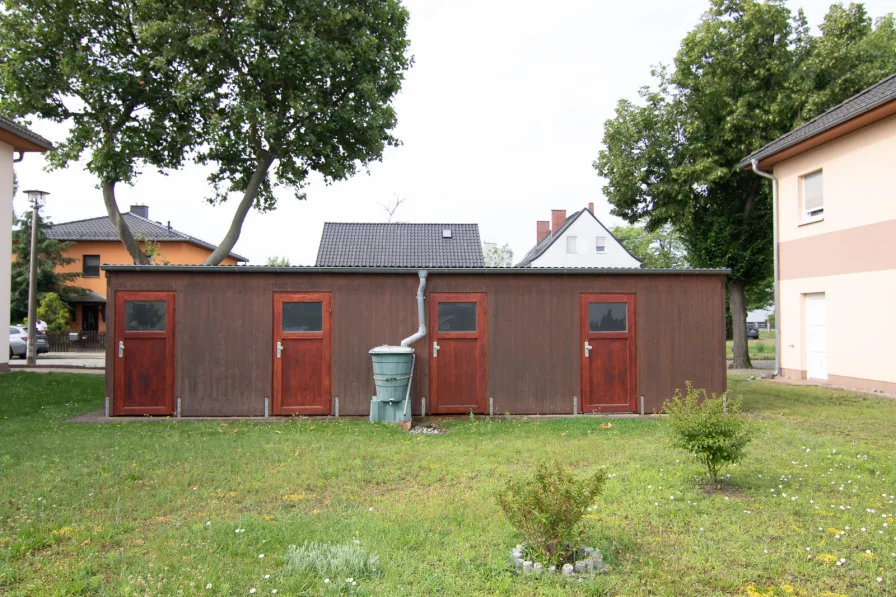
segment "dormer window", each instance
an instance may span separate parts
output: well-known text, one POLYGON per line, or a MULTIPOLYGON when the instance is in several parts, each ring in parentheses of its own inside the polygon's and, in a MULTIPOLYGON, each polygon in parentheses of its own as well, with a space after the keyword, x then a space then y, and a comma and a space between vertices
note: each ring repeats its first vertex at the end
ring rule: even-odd
POLYGON ((595 250, 597 254, 602 254, 606 253, 606 237, 596 237, 595 244, 595 250))
POLYGON ((824 219, 823 175, 823 171, 819 171, 806 175, 802 177, 803 219, 804 222, 812 222, 824 219))
POLYGON ((568 236, 566 240, 567 248, 567 254, 575 254, 577 251, 577 237, 573 236, 568 236))

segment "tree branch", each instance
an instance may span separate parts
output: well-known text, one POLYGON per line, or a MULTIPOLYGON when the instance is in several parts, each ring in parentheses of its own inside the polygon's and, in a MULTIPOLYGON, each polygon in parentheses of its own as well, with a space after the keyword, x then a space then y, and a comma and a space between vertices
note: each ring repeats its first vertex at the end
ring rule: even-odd
POLYGON ((102 192, 104 201, 108 215, 122 242, 134 261, 138 265, 144 265, 148 263, 147 258, 140 248, 126 223, 123 219, 119 210, 115 197, 115 190, 116 181, 103 181, 102 186, 102 192))

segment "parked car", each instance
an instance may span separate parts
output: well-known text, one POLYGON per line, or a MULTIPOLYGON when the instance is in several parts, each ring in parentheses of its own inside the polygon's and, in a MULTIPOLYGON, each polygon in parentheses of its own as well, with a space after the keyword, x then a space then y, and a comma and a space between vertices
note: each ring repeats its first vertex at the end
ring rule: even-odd
POLYGON ((757 323, 747 323, 747 337, 751 339, 759 339, 759 329, 757 323))
MULTIPOLYGON (((9 331, 9 358, 12 359, 15 355, 24 358, 27 356, 27 329, 22 326, 10 326, 9 331)), ((45 333, 36 333, 36 344, 37 354, 49 353, 49 344, 45 333)))

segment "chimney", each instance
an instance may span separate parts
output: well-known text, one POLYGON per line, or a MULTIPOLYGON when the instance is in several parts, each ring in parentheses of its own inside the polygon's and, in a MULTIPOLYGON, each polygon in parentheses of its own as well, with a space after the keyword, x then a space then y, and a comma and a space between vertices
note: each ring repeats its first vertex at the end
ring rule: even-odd
POLYGON ((550 221, 537 221, 537 243, 541 242, 544 238, 550 234, 550 221))
POLYGON ((130 205, 130 213, 137 216, 141 217, 145 219, 149 219, 148 212, 148 206, 144 205, 130 205))
POLYGON ((565 222, 566 218, 566 210, 551 210, 552 218, 552 227, 551 229, 552 233, 556 233, 565 222))
POLYGON ((594 213, 594 204, 593 202, 589 202, 588 205, 588 209, 593 215, 594 213))

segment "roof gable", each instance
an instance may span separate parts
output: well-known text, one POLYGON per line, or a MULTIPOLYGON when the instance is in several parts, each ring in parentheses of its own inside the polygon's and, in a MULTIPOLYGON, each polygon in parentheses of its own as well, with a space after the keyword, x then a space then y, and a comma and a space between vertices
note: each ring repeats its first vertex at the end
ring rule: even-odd
MULTIPOLYGON (((50 225, 47 231, 48 238, 64 241, 120 241, 118 233, 108 216, 99 217, 50 225)), ((217 247, 210 243, 178 231, 172 228, 128 212, 120 214, 137 240, 146 240, 156 242, 186 242, 212 251, 217 247)), ((248 262, 246 258, 235 253, 230 253, 229 257, 242 262, 248 262)))
POLYGON ((738 168, 746 168, 751 166, 752 160, 762 161, 790 148, 882 106, 896 100, 896 73, 863 90, 840 104, 829 109, 820 115, 757 150, 745 158, 738 164, 738 168))
POLYGON ((335 223, 329 222, 324 224, 315 266, 323 267, 484 267, 482 248, 477 224, 349 223, 335 223), (450 238, 443 238, 443 230, 451 230, 450 238))
POLYGON ((569 216, 556 233, 551 232, 531 249, 515 267, 531 267, 534 261, 538 260, 558 239, 560 239, 579 218, 586 214, 592 218, 607 234, 623 251, 640 264, 641 263, 612 233, 588 208, 584 208, 569 216))

